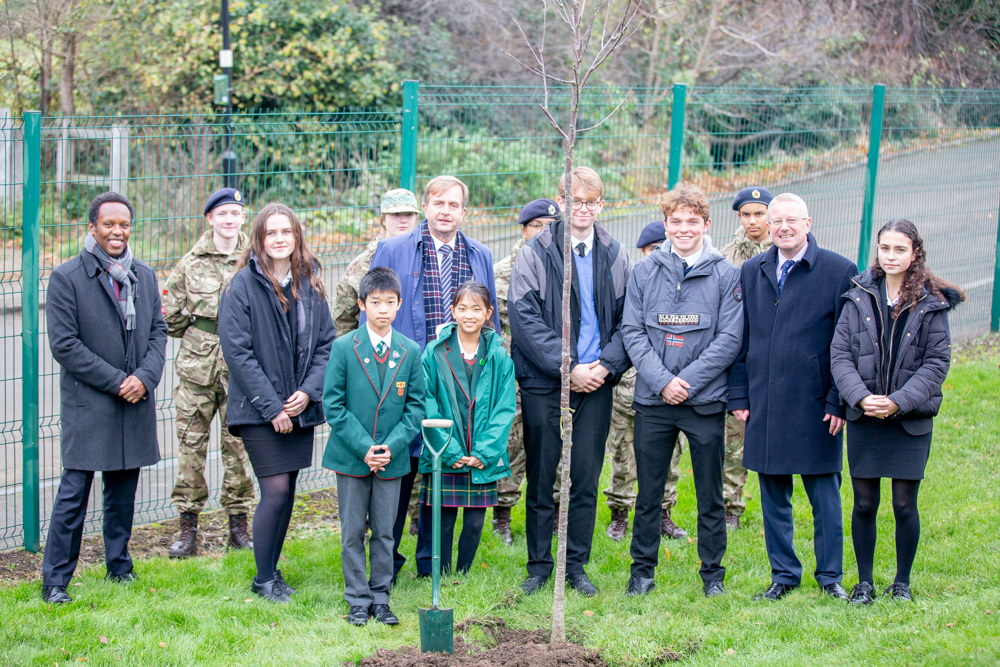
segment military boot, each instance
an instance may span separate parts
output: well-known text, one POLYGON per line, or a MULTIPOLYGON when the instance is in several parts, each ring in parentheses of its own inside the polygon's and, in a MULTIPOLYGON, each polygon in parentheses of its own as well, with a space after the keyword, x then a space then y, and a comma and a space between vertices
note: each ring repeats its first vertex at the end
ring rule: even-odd
POLYGON ((493 528, 495 533, 501 536, 506 546, 512 546, 513 542, 511 527, 511 509, 508 507, 495 506, 493 510, 493 528))
POLYGON ((250 535, 248 531, 248 525, 247 514, 229 515, 229 524, 228 547, 235 549, 253 549, 253 543, 250 535))
POLYGON ((680 539, 687 537, 687 533, 672 521, 670 510, 663 510, 661 518, 661 535, 666 536, 672 539, 680 539))
POLYGON ((180 518, 180 533, 177 539, 170 547, 167 555, 172 558, 185 558, 195 555, 197 551, 198 515, 194 513, 181 513, 180 518))
POLYGON ((739 529, 740 525, 740 517, 728 512, 726 514, 726 524, 727 532, 732 532, 739 529))
POLYGON ((628 510, 612 510, 611 517, 611 521, 607 529, 607 536, 616 542, 622 540, 628 528, 628 510))

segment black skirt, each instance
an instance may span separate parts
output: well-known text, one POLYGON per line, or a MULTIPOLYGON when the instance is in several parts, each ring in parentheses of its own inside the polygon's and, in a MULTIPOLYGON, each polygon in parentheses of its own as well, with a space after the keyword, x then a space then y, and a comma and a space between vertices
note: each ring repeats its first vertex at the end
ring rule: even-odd
POLYGON ((255 476, 262 477, 300 470, 312 466, 314 431, 314 427, 302 428, 296 425, 290 433, 282 434, 275 431, 273 425, 269 423, 258 425, 246 425, 239 427, 239 435, 242 439, 255 476))
POLYGON ((847 449, 851 476, 859 478, 888 478, 910 480, 923 480, 933 433, 917 436, 908 433, 900 420, 885 419, 863 416, 856 421, 850 421, 847 426, 847 449))

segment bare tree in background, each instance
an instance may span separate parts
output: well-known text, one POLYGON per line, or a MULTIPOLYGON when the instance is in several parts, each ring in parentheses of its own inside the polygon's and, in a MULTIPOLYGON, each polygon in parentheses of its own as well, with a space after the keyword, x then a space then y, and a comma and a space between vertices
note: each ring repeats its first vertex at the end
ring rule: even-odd
MULTIPOLYGON (((560 482, 560 496, 567 500, 570 496, 570 481, 573 423, 570 405, 571 323, 570 305, 572 277, 571 217, 573 208, 573 155, 578 136, 602 124, 621 107, 628 95, 603 119, 591 127, 577 128, 581 92, 591 80, 592 75, 636 33, 648 17, 660 8, 647 9, 643 0, 596 0, 589 3, 585 0, 542 0, 541 39, 534 44, 515 17, 513 20, 531 57, 520 59, 504 49, 500 50, 540 79, 543 87, 543 102, 538 106, 562 139, 565 161, 564 175, 566 204, 562 212, 565 222, 562 253, 564 262, 562 301, 562 329, 560 419, 562 442, 562 470, 560 482), (555 15, 570 31, 570 57, 563 67, 553 67, 548 60, 545 46, 548 27, 549 3, 553 7, 555 15), (565 88, 569 94, 568 115, 561 121, 556 117, 550 105, 551 86, 565 88)), ((562 502, 559 507, 557 548, 551 638, 552 643, 566 642, 565 612, 566 546, 569 502, 562 502)))

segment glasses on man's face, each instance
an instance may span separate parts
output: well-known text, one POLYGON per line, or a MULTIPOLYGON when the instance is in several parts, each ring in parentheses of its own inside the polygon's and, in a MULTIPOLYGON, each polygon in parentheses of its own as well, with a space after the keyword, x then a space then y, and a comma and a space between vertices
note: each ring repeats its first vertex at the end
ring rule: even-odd
POLYGON ((748 220, 752 218, 756 218, 757 220, 761 220, 765 219, 767 215, 767 211, 759 211, 753 212, 745 211, 740 213, 740 217, 743 219, 748 220))
POLYGON ((592 200, 591 201, 587 201, 573 200, 573 210, 579 210, 585 207, 587 211, 591 212, 596 211, 601 202, 592 200))
POLYGON ((781 227, 784 223, 790 226, 794 226, 806 220, 805 218, 796 218, 787 218, 783 219, 779 218, 771 220, 769 224, 781 227))

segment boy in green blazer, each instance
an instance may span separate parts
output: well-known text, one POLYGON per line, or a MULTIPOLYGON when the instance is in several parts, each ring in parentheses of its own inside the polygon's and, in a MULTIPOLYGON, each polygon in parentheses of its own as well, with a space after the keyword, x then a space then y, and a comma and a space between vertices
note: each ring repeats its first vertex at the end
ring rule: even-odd
POLYGON ((407 446, 419 434, 424 412, 425 386, 419 345, 391 329, 400 304, 401 288, 398 276, 391 269, 380 267, 371 270, 360 282, 358 305, 367 315, 366 325, 334 342, 325 376, 323 409, 331 429, 322 465, 336 472, 342 541, 342 568, 345 586, 344 597, 350 607, 348 623, 364 626, 370 617, 392 626, 399 622, 389 607, 389 593, 393 572, 393 528, 399 496, 400 480, 411 469, 407 446), (370 528, 370 577, 366 577, 365 539, 366 525, 370 528))

